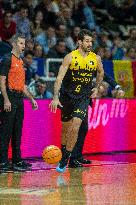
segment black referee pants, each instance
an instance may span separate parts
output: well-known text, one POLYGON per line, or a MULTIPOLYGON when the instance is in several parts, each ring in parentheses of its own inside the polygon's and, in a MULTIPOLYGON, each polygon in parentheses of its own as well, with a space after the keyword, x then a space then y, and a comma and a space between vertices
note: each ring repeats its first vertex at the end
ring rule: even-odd
POLYGON ((11 112, 5 112, 3 108, 4 108, 3 98, 4 97, 0 96, 0 163, 7 162, 8 160, 8 151, 10 140, 11 138, 12 152, 12 160, 13 162, 17 162, 21 160, 21 150, 20 148, 21 144, 22 128, 23 126, 24 110, 23 95, 20 93, 13 92, 9 91, 8 94, 9 99, 11 103, 11 112))

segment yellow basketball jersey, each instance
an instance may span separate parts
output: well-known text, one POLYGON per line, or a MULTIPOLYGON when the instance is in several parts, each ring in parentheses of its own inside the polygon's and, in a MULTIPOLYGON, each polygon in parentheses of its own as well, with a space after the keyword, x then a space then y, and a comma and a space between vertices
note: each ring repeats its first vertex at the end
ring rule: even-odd
POLYGON ((84 72, 89 71, 91 74, 94 70, 95 72, 97 68, 97 61, 96 54, 92 52, 88 52, 90 53, 85 57, 82 56, 78 49, 76 50, 75 50, 71 52, 72 56, 72 62, 69 68, 74 71, 75 70, 80 70, 78 71, 82 70, 84 72))
POLYGON ((85 57, 82 56, 78 49, 71 52, 72 56, 72 61, 69 67, 65 77, 63 81, 64 88, 68 93, 73 95, 75 96, 79 96, 90 95, 92 87, 92 80, 93 76, 97 69, 97 57, 95 53, 91 52, 85 57))

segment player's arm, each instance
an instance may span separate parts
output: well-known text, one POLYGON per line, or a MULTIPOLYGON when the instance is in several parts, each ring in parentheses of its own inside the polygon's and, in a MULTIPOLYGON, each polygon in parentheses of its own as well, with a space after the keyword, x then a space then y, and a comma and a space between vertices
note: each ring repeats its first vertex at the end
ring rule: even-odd
POLYGON ((106 73, 104 73, 104 79, 103 80, 109 83, 109 84, 113 90, 112 91, 113 97, 115 97, 120 98, 125 96, 125 92, 124 92, 119 84, 117 84, 117 82, 110 76, 106 73))
POLYGON ((96 86, 99 90, 99 87, 101 83, 103 80, 104 76, 104 72, 103 65, 101 59, 101 57, 97 55, 97 71, 96 82, 96 86))
POLYGON ((26 97, 30 100, 32 104, 32 108, 36 110, 37 108, 38 110, 38 105, 36 101, 35 101, 33 96, 29 91, 26 85, 25 84, 23 92, 26 97))
POLYGON ((97 55, 97 68, 96 83, 96 87, 92 89, 93 93, 91 96, 92 98, 96 98, 98 93, 98 91, 102 81, 103 81, 104 75, 104 71, 102 61, 101 62, 101 57, 97 55))
POLYGON ((62 82, 65 75, 67 71, 69 66, 71 63, 72 58, 71 54, 67 54, 69 55, 66 55, 59 69, 58 75, 55 82, 54 87, 54 94, 53 99, 49 106, 50 107, 52 112, 56 112, 57 108, 58 105, 62 107, 62 106, 59 100, 59 94, 62 82))
POLYGON ((52 98, 57 99, 58 99, 60 89, 62 82, 63 79, 66 73, 71 62, 71 54, 67 54, 69 55, 66 55, 59 69, 58 75, 55 82, 54 87, 54 97, 52 98))

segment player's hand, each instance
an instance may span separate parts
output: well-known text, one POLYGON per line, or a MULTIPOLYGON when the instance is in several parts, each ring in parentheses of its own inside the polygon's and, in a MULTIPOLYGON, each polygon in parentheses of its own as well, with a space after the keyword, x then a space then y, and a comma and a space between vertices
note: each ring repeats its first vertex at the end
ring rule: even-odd
POLYGON ((125 96, 125 92, 124 91, 120 89, 120 90, 117 91, 117 98, 121 98, 125 96))
POLYGON ((32 105, 32 109, 35 110, 39 109, 38 108, 38 104, 33 98, 31 101, 32 105))
POLYGON ((63 107, 60 102, 59 99, 53 99, 49 105, 49 107, 51 110, 51 112, 56 113, 56 111, 58 107, 58 106, 63 107))
POLYGON ((116 98, 123 98, 125 96, 125 92, 124 91, 120 89, 121 90, 113 90, 112 92, 112 96, 116 98))
POLYGON ((89 97, 93 98, 96 98, 98 95, 98 89, 97 88, 93 88, 92 91, 93 92, 91 96, 89 97))
POLYGON ((11 112, 11 104, 9 100, 10 99, 6 99, 5 101, 4 99, 4 110, 7 112, 11 112))

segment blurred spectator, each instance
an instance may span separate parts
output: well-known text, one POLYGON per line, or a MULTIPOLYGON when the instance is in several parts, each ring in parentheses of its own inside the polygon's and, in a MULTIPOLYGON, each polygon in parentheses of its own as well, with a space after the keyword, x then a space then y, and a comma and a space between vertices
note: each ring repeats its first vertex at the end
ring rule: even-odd
POLYGON ((32 37, 36 37, 44 31, 43 22, 43 15, 42 11, 38 10, 40 11, 37 11, 33 19, 33 21, 31 21, 30 30, 31 28, 31 33, 32 37))
POLYGON ((123 5, 126 0, 114 0, 113 2, 115 6, 120 7, 123 5))
POLYGON ((52 0, 43 0, 36 6, 35 11, 36 13, 38 10, 42 11, 42 12, 44 15, 44 25, 45 27, 51 25, 51 26, 55 26, 56 20, 56 16, 57 18, 56 14, 52 11, 52 0))
POLYGON ((19 10, 19 13, 17 12, 14 17, 14 19, 16 23, 17 27, 17 31, 16 31, 17 33, 25 35, 26 38, 30 38, 30 22, 28 18, 28 8, 25 6, 23 4, 19 10))
POLYGON ((31 81, 35 79, 35 76, 36 74, 31 66, 32 66, 33 58, 33 52, 31 51, 26 51, 24 54, 24 59, 23 57, 25 71, 25 75, 26 85, 29 85, 31 81))
POLYGON ((41 33, 36 37, 35 38, 35 42, 39 43, 43 48, 44 50, 44 54, 47 54, 50 48, 54 47, 56 45, 56 41, 55 28, 51 26, 49 26, 46 31, 45 31, 41 33))
POLYGON ((75 26, 72 31, 71 36, 73 40, 74 44, 74 49, 76 49, 78 45, 77 46, 78 34, 80 32, 81 28, 79 26, 75 26))
POLYGON ((65 41, 66 45, 66 46, 70 51, 74 50, 75 46, 74 48, 74 43, 72 38, 68 33, 67 28, 64 24, 60 24, 56 26, 56 36, 57 40, 62 39, 65 41))
POLYGON ((83 11, 83 2, 81 1, 82 2, 78 2, 73 12, 73 18, 75 22, 76 25, 81 27, 82 29, 85 25, 85 17, 83 11))
POLYGON ((100 46, 109 48, 109 49, 113 46, 112 42, 109 38, 109 37, 108 33, 102 33, 100 34, 100 38, 99 42, 100 46))
POLYGON ((110 17, 109 19, 110 21, 111 17, 114 19, 111 19, 118 22, 116 23, 121 23, 122 19, 126 18, 125 17, 125 14, 123 10, 123 6, 124 2, 119 3, 121 4, 116 3, 116 1, 113 1, 113 3, 111 7, 108 7, 108 12, 110 17))
POLYGON ((92 49, 95 50, 96 50, 96 47, 97 49, 100 45, 99 46, 98 36, 95 30, 93 31, 92 32, 93 42, 92 49))
POLYGON ((115 60, 121 60, 124 56, 124 51, 122 47, 122 42, 120 38, 120 36, 119 38, 118 36, 114 38, 113 41, 113 45, 111 49, 112 55, 112 59, 115 60))
POLYGON ((57 21, 56 19, 56 24, 61 24, 61 23, 65 24, 68 29, 72 29, 75 25, 75 24, 72 18, 72 10, 69 8, 67 7, 62 9, 60 17, 58 17, 57 21))
MULTIPOLYGON (((134 51, 136 47, 136 30, 135 26, 136 18, 135 19, 136 14, 135 10, 136 6, 135 0, 85 0, 9 0, 0 0, 0 36, 1 40, 10 42, 10 38, 16 33, 23 33, 27 37, 26 42, 26 51, 30 51, 34 52, 34 57, 39 59, 34 60, 32 64, 39 70, 44 67, 44 62, 41 67, 40 60, 43 61, 43 57, 63 58, 65 54, 77 48, 77 36, 81 28, 88 28, 92 31, 93 39, 93 43, 92 50, 96 52, 104 60, 135 59, 134 51), (11 10, 15 13, 14 18, 17 22, 13 22, 11 10), (129 28, 133 28, 128 33, 129 28), (62 42, 56 45, 60 40, 62 42), (12 22, 15 26, 11 26, 12 22), (6 8, 13 8, 9 10, 6 8)), ((59 63, 51 63, 50 70, 51 70, 50 75, 56 76, 58 71, 59 63)), ((42 72, 40 76, 44 75, 42 72)))
POLYGON ((44 58, 44 51, 41 45, 39 44, 35 44, 34 47, 34 57, 39 58, 44 58))
POLYGON ((132 28, 131 30, 130 28, 129 37, 126 41, 124 46, 125 46, 126 49, 128 49, 132 47, 136 47, 136 28, 132 28))
POLYGON ((2 19, 3 15, 3 4, 2 6, 3 1, 2 3, 3 0, 0 0, 0 19, 2 19))
POLYGON ((57 15, 59 15, 60 9, 58 3, 58 1, 53 0, 52 2, 51 11, 57 15))
POLYGON ((3 17, 4 11, 11 10, 12 10, 12 6, 10 1, 9 3, 9 0, 0 0, 0 13, 1 17, 3 17))
POLYGON ((103 60, 112 60, 112 53, 110 49, 106 48, 105 47, 105 51, 103 60))
POLYGON ((128 22, 132 22, 136 23, 136 1, 134 0, 125 0, 123 5, 122 8, 125 15, 124 20, 128 19, 130 21, 128 22))
POLYGON ((49 49, 55 46, 56 44, 56 36, 55 29, 56 28, 49 26, 46 31, 47 40, 49 49))
POLYGON ((88 6, 87 0, 82 0, 80 1, 79 1, 78 5, 77 10, 74 11, 74 16, 73 16, 76 23, 76 25, 80 25, 82 27, 86 27, 91 30, 94 30, 95 29, 98 34, 100 31, 100 29, 98 25, 96 25, 95 19, 92 8, 88 6))
MULTIPOLYGON (((1 59, 2 56, 4 56, 6 53, 10 53, 12 49, 11 45, 10 44, 2 41, 0 41, 0 59, 1 59)), ((1 61, 1 60, 0 60, 1 61)))
POLYGON ((72 1, 74 0, 68 0, 70 1, 64 0, 59 0, 60 4, 59 2, 60 6, 61 10, 62 9, 66 7, 71 8, 69 9, 73 9, 74 3, 77 3, 72 1), (63 6, 64 5, 66 6, 63 6))
POLYGON ((22 3, 22 5, 25 5, 28 9, 28 15, 29 19, 32 19, 34 15, 34 9, 37 4, 38 3, 34 0, 23 0, 22 3))
POLYGON ((123 1, 119 3, 114 3, 113 6, 109 7, 108 13, 109 11, 109 13, 119 25, 120 22, 120 24, 125 23, 125 24, 130 23, 135 23, 136 21, 136 4, 135 0, 127 0, 123 1), (123 19, 123 23, 122 21, 123 19))
POLYGON ((105 48, 103 47, 98 47, 95 49, 95 53, 100 56, 103 61, 105 54, 105 48))
POLYGON ((136 60, 136 48, 128 48, 124 57, 123 60, 136 60))
POLYGON ((41 78, 38 79, 38 80, 32 83, 30 83, 32 84, 28 86, 30 87, 28 87, 30 91, 33 95, 35 98, 40 98, 49 99, 53 97, 53 94, 49 91, 47 89, 47 85, 45 80, 41 78))
POLYGON ((34 48, 34 42, 32 38, 28 38, 30 39, 26 39, 25 51, 26 50, 28 50, 33 52, 34 48))
POLYGON ((58 40, 55 47, 50 49, 47 56, 49 58, 64 58, 67 53, 66 48, 66 44, 64 40, 63 39, 61 40, 62 39, 58 40))
POLYGON ((40 44, 36 43, 35 43, 33 52, 34 54, 33 62, 31 66, 33 71, 34 74, 35 72, 35 79, 38 79, 40 75, 41 76, 42 76, 46 73, 44 71, 45 57, 43 48, 40 44))
POLYGON ((92 8, 88 6, 87 0, 83 0, 82 2, 83 6, 83 12, 85 17, 85 21, 88 28, 88 29, 93 30, 95 29, 98 34, 100 31, 100 29, 98 25, 96 25, 95 19, 92 8))
POLYGON ((52 5, 52 11, 56 13, 58 16, 61 15, 61 11, 66 8, 69 8, 71 11, 73 9, 75 2, 72 0, 67 1, 69 0, 53 0, 52 5))
POLYGON ((2 20, 0 20, 0 37, 2 41, 10 41, 10 39, 11 39, 14 34, 15 36, 16 30, 16 24, 12 19, 12 11, 6 11, 4 14, 4 16, 2 20))
MULTIPOLYGON (((50 49, 48 53, 47 58, 59 58, 63 59, 67 53, 66 46, 66 45, 65 41, 60 39, 60 40, 57 41, 57 43, 55 47, 50 49)), ((54 63, 50 63, 50 69, 49 71, 52 76, 57 76, 60 64, 61 63, 55 62, 54 63)))

